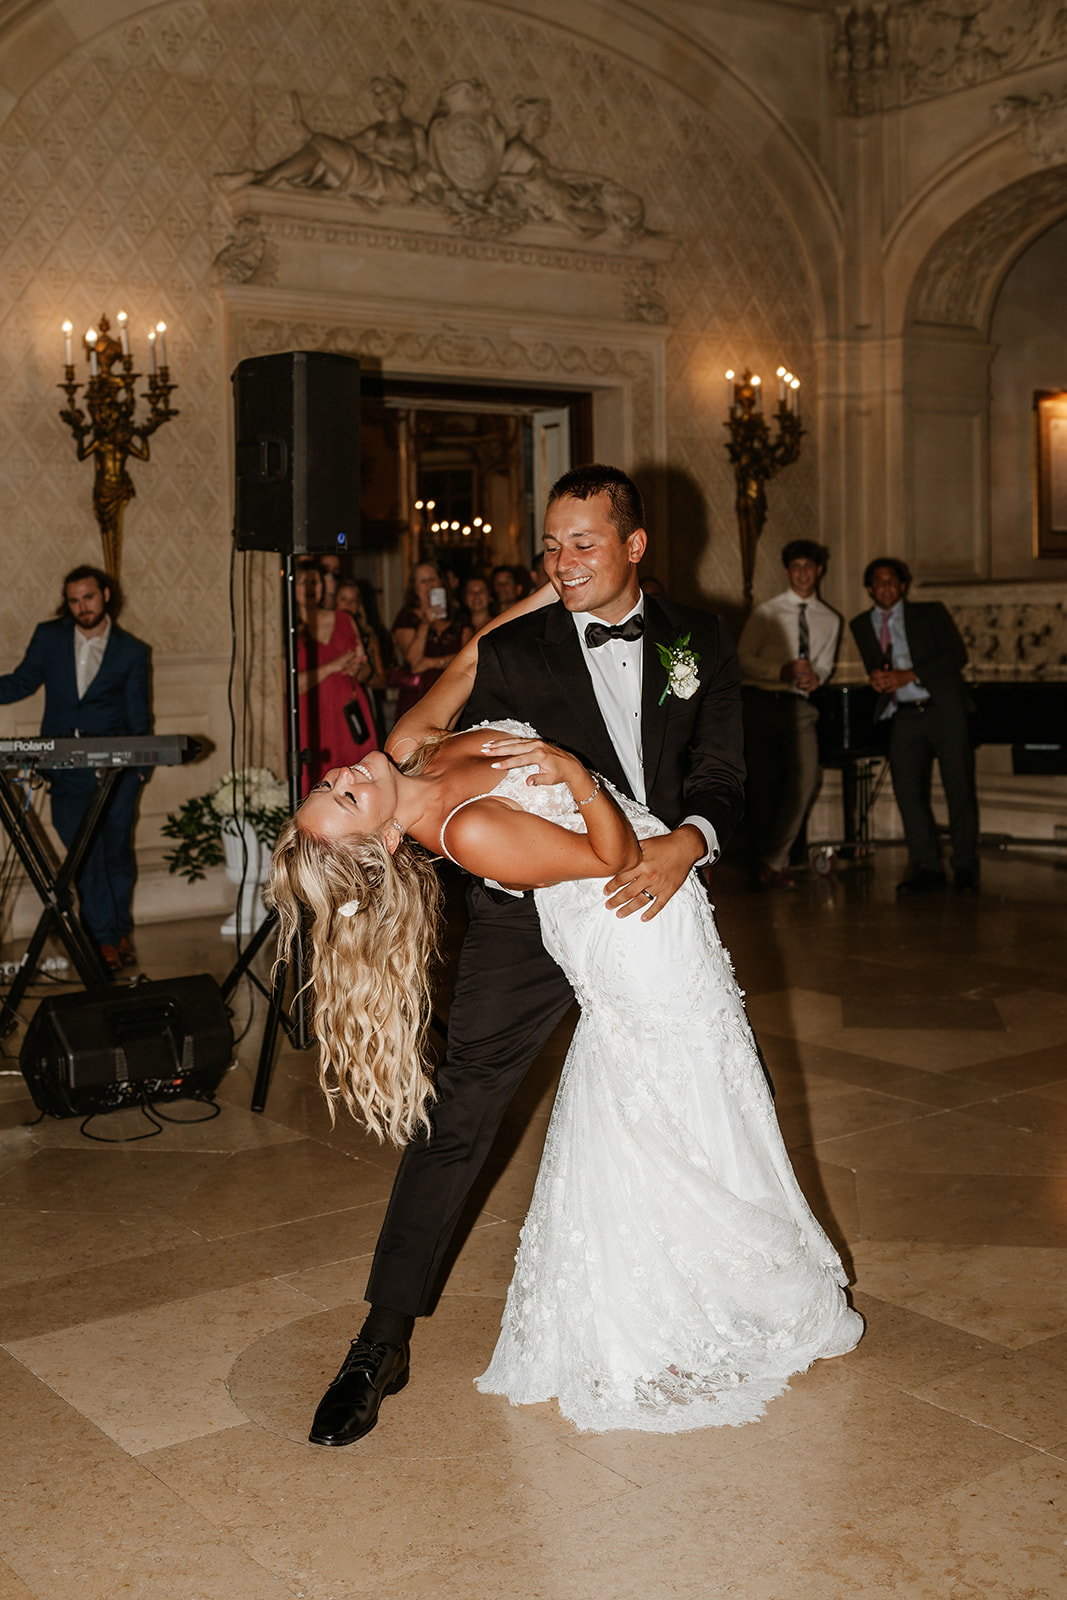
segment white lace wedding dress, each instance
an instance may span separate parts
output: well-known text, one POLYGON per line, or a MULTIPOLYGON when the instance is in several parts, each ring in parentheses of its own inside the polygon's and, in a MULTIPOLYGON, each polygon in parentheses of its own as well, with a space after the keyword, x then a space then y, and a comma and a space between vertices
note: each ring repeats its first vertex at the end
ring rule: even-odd
MULTIPOLYGON (((653 922, 618 917, 604 908, 603 879, 568 882, 535 892, 545 946, 570 979, 582 1010, 561 1080, 493 1359, 477 1387, 520 1404, 557 1398, 563 1414, 583 1430, 636 1429, 664 1433, 755 1420, 795 1375, 820 1358, 844 1354, 858 1343, 864 1323, 846 1304, 842 1264, 801 1193, 786 1153, 733 972, 700 883, 692 876, 653 922)), ((510 771, 492 792, 574 831, 585 827, 566 786, 526 786, 527 768, 510 771)), ((619 799, 641 838, 668 831, 644 807, 619 799)), ((534 737, 527 724, 494 722, 485 726, 534 737)))

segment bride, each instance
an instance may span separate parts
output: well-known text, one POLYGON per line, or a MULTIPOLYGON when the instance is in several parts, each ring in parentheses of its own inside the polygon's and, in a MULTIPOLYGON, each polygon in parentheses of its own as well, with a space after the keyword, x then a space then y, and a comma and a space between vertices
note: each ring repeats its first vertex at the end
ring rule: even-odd
MULTIPOLYGON (((370 752, 357 767, 332 769, 284 828, 274 854, 269 898, 279 913, 283 959, 307 915, 321 1080, 332 1110, 341 1102, 375 1134, 399 1144, 432 1130, 433 1086, 421 1058, 438 893, 426 852, 444 854, 470 872, 511 890, 533 890, 545 945, 572 985, 583 1011, 566 1061, 494 1355, 477 1386, 519 1404, 555 1399, 579 1429, 670 1432, 751 1421, 810 1363, 854 1348, 863 1320, 847 1305, 841 1261, 808 1208, 786 1154, 736 982, 700 882, 693 874, 657 915, 619 917, 604 909, 603 882, 639 860, 639 839, 668 832, 662 823, 524 724, 502 721, 458 734, 443 733, 467 700, 477 658, 474 640, 427 696, 396 727, 383 752, 370 752)), ((556 598, 543 589, 490 626, 556 598)))

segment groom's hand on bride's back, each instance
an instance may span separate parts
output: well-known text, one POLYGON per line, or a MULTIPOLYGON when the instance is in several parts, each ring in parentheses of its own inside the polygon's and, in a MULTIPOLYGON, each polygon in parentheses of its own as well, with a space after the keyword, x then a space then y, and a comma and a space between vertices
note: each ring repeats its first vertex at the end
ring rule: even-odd
POLYGON ((684 824, 669 834, 647 838, 641 841, 642 859, 636 867, 617 874, 605 884, 606 907, 623 917, 639 913, 642 921, 650 921, 660 912, 682 885, 692 868, 706 854, 707 844, 699 830, 690 824, 684 824))

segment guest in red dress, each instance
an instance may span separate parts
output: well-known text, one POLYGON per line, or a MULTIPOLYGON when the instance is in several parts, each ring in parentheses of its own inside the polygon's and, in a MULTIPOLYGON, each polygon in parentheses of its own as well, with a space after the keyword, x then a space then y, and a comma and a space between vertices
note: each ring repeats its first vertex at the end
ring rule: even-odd
POLYGON ((309 750, 308 764, 301 777, 304 795, 332 766, 356 764, 368 751, 378 748, 369 700, 358 677, 366 662, 366 652, 351 616, 342 611, 322 609, 322 577, 313 563, 299 568, 294 584, 299 617, 297 648, 301 747, 309 750))

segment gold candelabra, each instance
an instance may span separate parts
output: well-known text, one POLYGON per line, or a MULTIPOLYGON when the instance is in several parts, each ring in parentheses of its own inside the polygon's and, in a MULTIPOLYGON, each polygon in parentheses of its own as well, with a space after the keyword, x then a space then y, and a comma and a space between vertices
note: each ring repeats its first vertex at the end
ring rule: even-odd
POLYGON ((790 372, 779 366, 777 373, 778 382, 777 435, 773 440, 763 412, 761 379, 746 368, 739 379, 732 370, 726 372, 729 412, 725 425, 730 434, 726 447, 735 472, 736 504, 740 538, 745 605, 752 606, 756 549, 767 516, 766 483, 799 457, 801 439, 805 432, 800 423, 800 383, 790 372))
POLYGON ((162 321, 149 333, 150 365, 147 393, 142 396, 151 408, 144 423, 135 422, 135 385, 142 374, 134 372, 125 311, 118 312, 120 339, 112 338, 107 315, 101 317, 98 329, 88 329, 83 341, 90 372, 84 391, 89 417, 75 404, 80 386, 75 377, 71 322, 64 322, 65 380, 58 386, 66 392, 68 405, 59 412, 75 437, 78 460, 94 458, 93 510, 101 532, 106 572, 119 578, 123 514, 136 489, 127 470, 128 457, 149 461, 148 437, 178 413, 168 402, 176 385, 170 382, 166 351, 166 326, 162 321))

